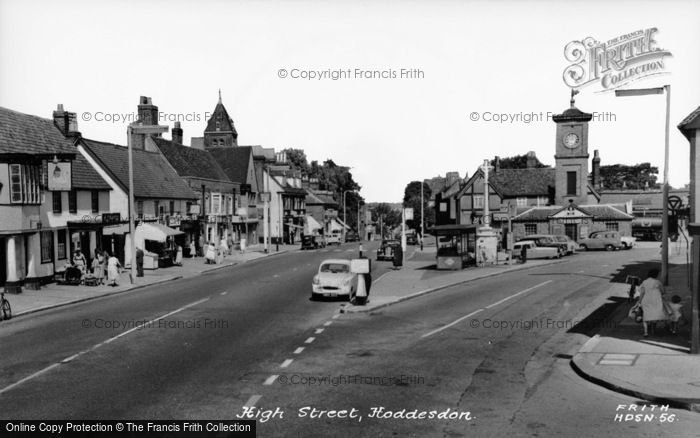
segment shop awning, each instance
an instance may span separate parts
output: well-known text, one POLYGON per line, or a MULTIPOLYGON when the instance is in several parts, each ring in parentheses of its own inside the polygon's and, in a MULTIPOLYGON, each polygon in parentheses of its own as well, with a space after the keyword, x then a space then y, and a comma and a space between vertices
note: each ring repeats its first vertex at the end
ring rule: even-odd
POLYGON ((307 214, 305 222, 304 233, 310 235, 317 233, 319 230, 323 231, 323 226, 311 216, 307 214))
POLYGON ((137 227, 135 231, 135 237, 137 241, 145 240, 149 240, 161 242, 165 242, 168 237, 183 234, 183 232, 157 223, 143 223, 137 227))
POLYGON ((350 227, 346 225, 343 221, 337 218, 335 218, 331 223, 331 230, 337 230, 350 229, 350 227))

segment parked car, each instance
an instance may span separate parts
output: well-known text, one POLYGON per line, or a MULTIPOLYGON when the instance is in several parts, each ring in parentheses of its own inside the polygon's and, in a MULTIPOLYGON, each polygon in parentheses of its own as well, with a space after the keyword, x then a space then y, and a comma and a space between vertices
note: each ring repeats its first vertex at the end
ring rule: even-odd
POLYGON ((316 299, 322 297, 332 297, 347 296, 349 300, 353 297, 357 289, 357 274, 350 273, 350 260, 340 259, 328 259, 321 262, 317 274, 313 277, 311 298, 316 299))
POLYGON ((585 238, 579 241, 579 247, 581 250, 602 249, 609 251, 620 249, 623 247, 620 235, 617 231, 598 231, 590 234, 588 238, 585 238))
POLYGON ((355 242, 360 240, 359 234, 353 230, 350 230, 346 232, 345 238, 345 242, 355 242))
POLYGON ((556 248, 561 256, 567 255, 568 250, 568 246, 566 243, 560 242, 552 235, 545 235, 540 234, 536 235, 529 235, 525 238, 520 240, 526 240, 535 242, 537 246, 542 247, 551 247, 556 248))
POLYGON ((330 234, 326 234, 325 237, 325 244, 328 245, 334 244, 339 245, 341 244, 341 231, 339 230, 333 230, 330 234))
POLYGON ((578 246, 577 242, 576 242, 565 235, 553 235, 554 239, 561 243, 566 243, 567 254, 573 254, 578 248, 578 246))
POLYGON ((635 246, 636 240, 636 238, 631 236, 620 236, 622 247, 624 249, 631 249, 635 246))
POLYGON ((312 249, 316 249, 320 247, 324 246, 321 242, 322 240, 313 235, 305 235, 302 239, 301 245, 301 249, 303 250, 312 249))
POLYGON ((417 235, 416 233, 407 233, 406 236, 406 241, 407 245, 416 245, 418 244, 418 240, 417 235))
POLYGON ((550 246, 538 246, 534 240, 522 240, 515 243, 513 249, 514 258, 519 258, 524 246, 526 249, 526 255, 528 259, 552 259, 561 257, 561 252, 558 247, 550 246))
POLYGON ((379 248, 376 253, 376 258, 378 261, 383 260, 389 260, 389 261, 393 260, 394 248, 400 246, 400 242, 397 240, 383 240, 379 248))

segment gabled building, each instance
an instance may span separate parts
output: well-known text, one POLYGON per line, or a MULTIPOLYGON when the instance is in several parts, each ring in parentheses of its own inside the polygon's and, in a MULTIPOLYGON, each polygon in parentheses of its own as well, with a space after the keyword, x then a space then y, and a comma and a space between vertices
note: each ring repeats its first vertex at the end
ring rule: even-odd
MULTIPOLYGON (((133 160, 135 219, 144 222, 153 222, 176 229, 181 227, 183 217, 187 219, 191 212, 191 207, 197 203, 198 197, 183 180, 160 152, 153 152, 138 148, 133 148, 133 160)), ((122 261, 129 260, 130 251, 127 247, 129 208, 129 176, 127 147, 120 145, 82 138, 77 144, 78 150, 112 189, 110 200, 110 212, 118 213, 121 220, 110 226, 104 225, 102 246, 122 261)))
POLYGON ((99 241, 101 230, 101 215, 109 211, 110 188, 106 183, 77 152, 74 144, 80 137, 75 113, 67 113, 60 104, 52 120, 0 108, 0 281, 6 292, 19 293, 23 288, 38 289, 41 284, 52 280, 55 272, 69 260, 74 249, 79 249, 89 258, 99 241))
POLYGON ((319 234, 326 235, 331 233, 333 221, 338 218, 339 203, 334 199, 332 191, 324 190, 320 190, 318 178, 307 178, 302 180, 302 187, 306 188, 307 194, 305 200, 306 214, 304 234, 319 234))

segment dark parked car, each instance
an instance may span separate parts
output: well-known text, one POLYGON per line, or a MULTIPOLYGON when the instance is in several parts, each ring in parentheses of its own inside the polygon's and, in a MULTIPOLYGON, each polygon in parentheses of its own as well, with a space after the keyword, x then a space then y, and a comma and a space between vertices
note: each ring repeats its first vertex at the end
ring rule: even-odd
POLYGON ((418 241, 417 234, 413 233, 410 233, 406 235, 406 241, 407 245, 417 245, 418 243, 418 241))
POLYGON ((402 244, 397 240, 383 240, 380 247, 377 251, 377 261, 383 260, 387 260, 389 261, 393 260, 394 252, 395 248, 402 244))
POLYGON ((347 231, 345 237, 345 242, 355 242, 360 240, 358 233, 354 231, 350 230, 351 231, 347 231))
POLYGON ((301 247, 302 250, 311 249, 315 249, 319 248, 320 245, 316 237, 317 236, 304 236, 302 240, 301 247))

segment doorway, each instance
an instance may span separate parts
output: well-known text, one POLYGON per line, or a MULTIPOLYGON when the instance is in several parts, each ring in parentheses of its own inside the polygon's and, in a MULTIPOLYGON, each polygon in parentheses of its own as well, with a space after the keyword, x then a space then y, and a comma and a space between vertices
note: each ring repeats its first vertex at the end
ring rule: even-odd
POLYGON ((570 238, 571 240, 576 241, 578 240, 578 229, 577 224, 565 224, 565 232, 566 236, 570 238))

